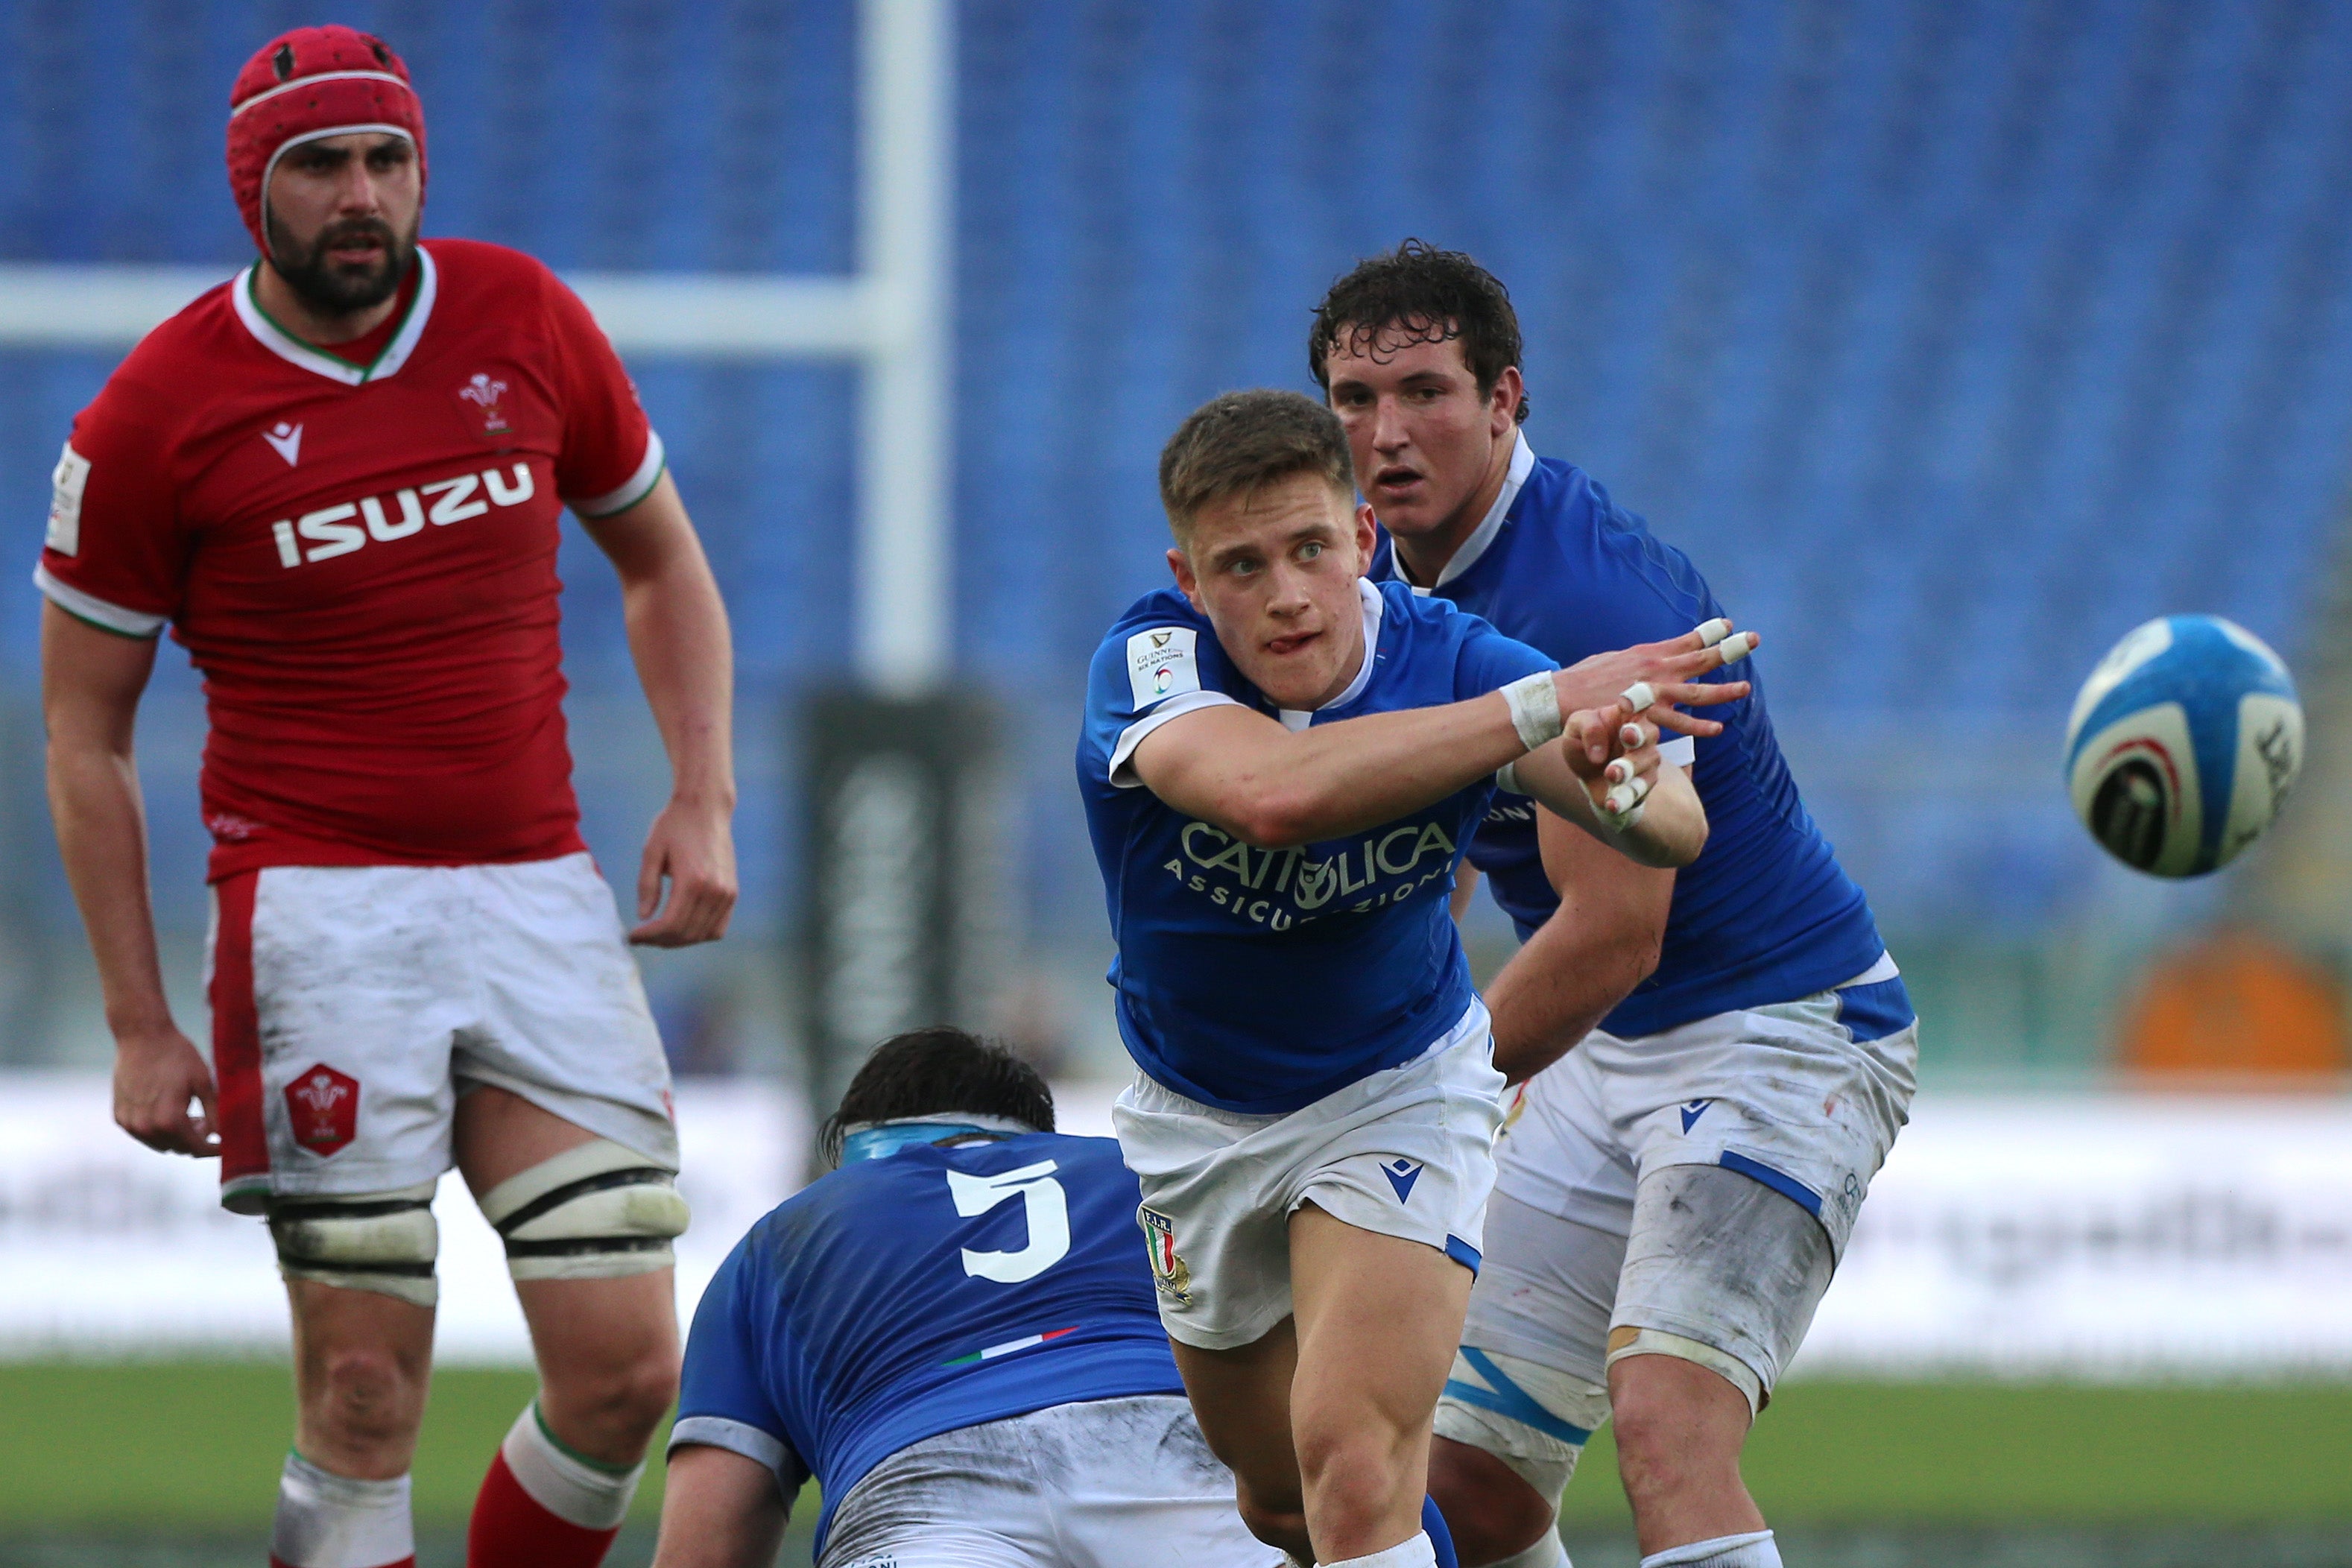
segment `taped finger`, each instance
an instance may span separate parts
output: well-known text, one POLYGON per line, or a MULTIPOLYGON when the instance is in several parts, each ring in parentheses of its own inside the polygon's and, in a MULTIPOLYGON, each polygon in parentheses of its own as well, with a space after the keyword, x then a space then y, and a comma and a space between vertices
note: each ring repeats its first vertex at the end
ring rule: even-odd
POLYGON ((1603 802, 1603 809, 1613 818, 1624 818, 1641 805, 1653 787, 1652 782, 1647 776, 1637 776, 1617 784, 1607 793, 1603 802))
POLYGON ((1759 639, 1753 632, 1744 632, 1721 638, 1717 646, 1723 666, 1728 666, 1745 658, 1757 646, 1759 639))
POLYGON ((1637 681, 1624 690, 1619 700, 1631 712, 1638 714, 1648 710, 1656 701, 1656 691, 1649 681, 1637 681))
POLYGON ((1718 617, 1703 623, 1694 630, 1694 634, 1698 639, 1702 647, 1713 647, 1723 641, 1730 630, 1731 623, 1727 618, 1718 617))

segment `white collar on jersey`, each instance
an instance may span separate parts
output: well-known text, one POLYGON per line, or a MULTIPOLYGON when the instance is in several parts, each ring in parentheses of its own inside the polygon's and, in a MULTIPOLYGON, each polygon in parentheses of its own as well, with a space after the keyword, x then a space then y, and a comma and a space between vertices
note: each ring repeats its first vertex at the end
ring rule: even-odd
POLYGON ((415 292, 402 321, 386 347, 370 365, 360 366, 313 346, 287 331, 263 310, 254 294, 260 261, 231 282, 231 295, 239 319, 257 342, 287 362, 351 386, 383 380, 395 374, 411 355, 425 329, 437 294, 437 270, 430 252, 420 245, 416 250, 419 272, 415 292))
POLYGON ((1405 575, 1391 540, 1391 575, 1398 581, 1406 582, 1415 594, 1424 595, 1457 578, 1475 565, 1496 537, 1514 500, 1535 466, 1536 458, 1522 431, 1515 434, 1515 446, 1503 487, 1480 524, 1452 556, 1432 587, 1412 584, 1405 575))
POLYGON ((1277 710, 1281 723, 1293 731, 1303 731, 1310 726, 1315 711, 1342 706, 1358 699, 1368 685, 1375 661, 1379 635, 1385 605, 1380 590, 1367 578, 1357 579, 1362 619, 1362 647, 1360 666, 1350 683, 1340 694, 1315 710, 1277 710))

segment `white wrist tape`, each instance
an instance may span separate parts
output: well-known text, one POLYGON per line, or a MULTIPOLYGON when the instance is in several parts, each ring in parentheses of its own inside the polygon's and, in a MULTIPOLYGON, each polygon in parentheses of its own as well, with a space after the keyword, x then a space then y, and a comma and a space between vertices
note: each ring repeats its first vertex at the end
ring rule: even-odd
POLYGON ((1499 689, 1508 706, 1515 731, 1525 748, 1530 752, 1559 737, 1565 730, 1553 673, 1547 671, 1521 678, 1499 689))

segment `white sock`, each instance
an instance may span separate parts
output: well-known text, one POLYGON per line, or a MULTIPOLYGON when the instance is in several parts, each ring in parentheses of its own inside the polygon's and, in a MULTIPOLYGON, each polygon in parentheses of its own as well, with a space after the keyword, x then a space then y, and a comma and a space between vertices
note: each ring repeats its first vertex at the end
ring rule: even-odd
POLYGON ((1536 1542, 1519 1552, 1487 1564, 1486 1568, 1573 1568, 1556 1531, 1549 1530, 1536 1542))
POLYGON ((1436 1561, 1433 1543, 1426 1532, 1416 1532, 1412 1538, 1384 1551, 1355 1558, 1320 1564, 1318 1568, 1433 1568, 1436 1561))
POLYGON ((1642 1558, 1639 1568, 1783 1568, 1771 1530, 1767 1530, 1700 1541, 1675 1547, 1642 1558))
POLYGON ((622 1524, 644 1468, 643 1464, 620 1471, 569 1452, 547 1431, 535 1401, 519 1417, 501 1446, 501 1453, 517 1481, 534 1501, 560 1519, 586 1530, 611 1530, 622 1524))
POLYGON ((410 1509, 411 1481, 407 1474, 390 1480, 362 1480, 334 1475, 289 1452, 283 1468, 272 1536, 271 1556, 287 1568, 382 1568, 413 1559, 415 1549, 410 1509))

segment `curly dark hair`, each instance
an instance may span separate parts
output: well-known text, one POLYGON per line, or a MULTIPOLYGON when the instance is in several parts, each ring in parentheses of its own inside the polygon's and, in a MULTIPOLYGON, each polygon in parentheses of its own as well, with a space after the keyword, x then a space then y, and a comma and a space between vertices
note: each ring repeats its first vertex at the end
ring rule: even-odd
MULTIPOLYGON (((1392 251, 1369 258, 1334 282, 1316 310, 1308 342, 1310 372, 1328 395, 1328 355, 1341 343, 1353 351, 1381 341, 1401 346, 1460 340, 1464 357, 1483 395, 1491 393, 1504 369, 1520 365, 1522 343, 1519 323, 1505 286, 1465 252, 1443 250, 1409 237, 1392 251)), ((1531 405, 1523 395, 1516 411, 1517 420, 1526 421, 1531 405)))
POLYGON ((838 1164, 845 1128, 851 1124, 961 1112, 1008 1118, 1045 1132, 1055 1128, 1052 1092, 1038 1070, 1002 1047, 959 1028, 939 1025, 902 1033, 879 1044, 854 1077, 838 1108, 819 1131, 819 1150, 828 1164, 838 1164))

